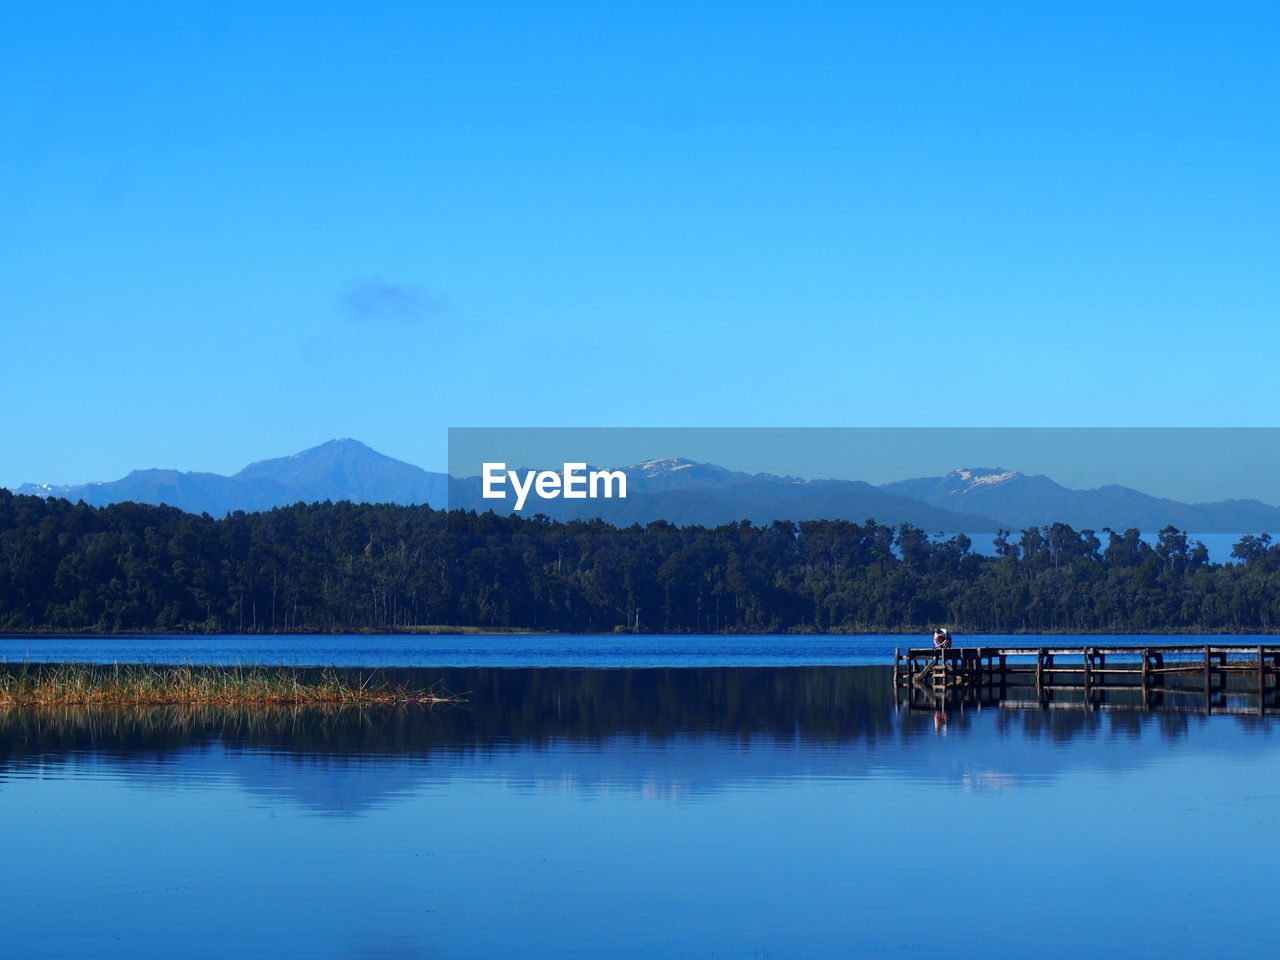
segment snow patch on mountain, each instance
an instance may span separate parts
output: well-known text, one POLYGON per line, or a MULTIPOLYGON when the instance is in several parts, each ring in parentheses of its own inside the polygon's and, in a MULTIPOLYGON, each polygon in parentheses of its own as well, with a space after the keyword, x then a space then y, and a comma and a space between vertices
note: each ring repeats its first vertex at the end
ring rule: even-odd
POLYGON ((66 485, 57 485, 46 483, 23 483, 12 492, 21 495, 37 496, 43 498, 57 497, 65 495, 71 488, 66 485))
POLYGON ((677 457, 656 459, 640 462, 630 469, 638 469, 643 476, 650 477, 689 469, 700 465, 691 460, 677 457))
POLYGON ((986 468, 964 468, 954 471, 948 477, 964 481, 969 489, 995 486, 1019 478, 1023 475, 1016 471, 1005 470, 998 468, 994 469, 986 468))

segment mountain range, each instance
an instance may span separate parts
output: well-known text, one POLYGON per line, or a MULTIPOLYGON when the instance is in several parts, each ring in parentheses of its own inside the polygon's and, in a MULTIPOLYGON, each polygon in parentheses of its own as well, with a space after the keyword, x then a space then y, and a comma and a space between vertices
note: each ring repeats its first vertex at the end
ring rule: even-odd
POLYGON ((234 510, 257 511, 300 502, 342 501, 444 505, 447 500, 448 478, 384 455, 353 439, 336 439, 291 456, 254 462, 232 476, 167 469, 138 469, 119 480, 70 486, 23 484, 14 493, 60 497, 97 506, 126 501, 170 505, 186 511, 221 516, 234 510))
MULTIPOLYGON (((830 518, 861 520, 872 518, 889 525, 908 523, 930 530, 963 530, 967 532, 994 532, 999 525, 988 517, 962 513, 883 490, 861 481, 803 479, 765 474, 749 474, 682 458, 671 458, 641 462, 620 468, 628 475, 627 498, 582 500, 548 499, 525 507, 525 514, 541 513, 558 520, 599 518, 619 526, 663 520, 679 525, 715 526, 747 519, 759 525, 778 520, 797 521, 830 518)), ((512 511, 513 497, 503 501, 482 498, 479 477, 450 480, 450 507, 479 510, 512 511)))
MULTIPOLYGON (((562 520, 600 518, 617 525, 665 520, 679 525, 837 518, 861 521, 871 517, 890 526, 907 522, 931 532, 993 533, 1000 528, 1016 531, 1061 520, 1078 529, 1139 529, 1151 532, 1170 524, 1193 533, 1280 531, 1280 509, 1253 499, 1186 504, 1115 485, 1086 490, 1066 488, 1047 477, 998 468, 963 468, 940 477, 916 478, 877 485, 855 480, 813 480, 769 474, 751 474, 677 457, 644 461, 624 467, 629 482, 627 499, 543 500, 524 509, 562 520)), ((192 512, 220 516, 234 510, 256 511, 294 503, 344 500, 502 511, 506 503, 482 498, 479 477, 455 479, 388 457, 353 439, 337 439, 288 457, 254 462, 232 476, 162 469, 137 469, 120 480, 71 486, 24 484, 14 492, 79 500, 98 506, 124 501, 167 504, 192 512)))
POLYGON ((1250 498, 1188 504, 1149 495, 1114 483, 1089 490, 1067 489, 1044 475, 1029 475, 997 468, 968 468, 954 471, 943 477, 923 478, 882 484, 879 489, 959 512, 998 515, 1006 529, 1020 530, 1030 526, 1059 521, 1078 529, 1137 529, 1154 532, 1169 524, 1187 531, 1236 533, 1280 530, 1280 509, 1250 498))

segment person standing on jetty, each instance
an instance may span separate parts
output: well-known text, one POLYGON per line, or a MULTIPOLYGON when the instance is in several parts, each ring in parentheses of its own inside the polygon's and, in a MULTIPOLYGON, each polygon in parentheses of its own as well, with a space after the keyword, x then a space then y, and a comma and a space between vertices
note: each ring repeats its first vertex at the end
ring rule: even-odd
MULTIPOLYGON (((938 653, 935 662, 940 659, 944 651, 951 646, 952 638, 947 628, 943 627, 937 627, 934 632, 933 639, 934 646, 938 653)), ((934 714, 934 724, 935 732, 941 732, 945 730, 949 719, 946 711, 945 698, 940 700, 934 714)))

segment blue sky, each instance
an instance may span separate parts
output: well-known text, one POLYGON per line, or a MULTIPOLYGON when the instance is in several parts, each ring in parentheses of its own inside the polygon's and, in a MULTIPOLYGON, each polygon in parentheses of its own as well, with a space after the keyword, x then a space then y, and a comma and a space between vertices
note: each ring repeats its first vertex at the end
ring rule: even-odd
POLYGON ((1280 72, 1273 48, 1280 8, 1262 4, 548 4, 11 4, 0 44, 0 354, 6 361, 0 384, 0 483, 112 479, 139 465, 233 472, 245 463, 350 435, 398 458, 443 470, 447 426, 1274 425, 1280 222, 1280 72))

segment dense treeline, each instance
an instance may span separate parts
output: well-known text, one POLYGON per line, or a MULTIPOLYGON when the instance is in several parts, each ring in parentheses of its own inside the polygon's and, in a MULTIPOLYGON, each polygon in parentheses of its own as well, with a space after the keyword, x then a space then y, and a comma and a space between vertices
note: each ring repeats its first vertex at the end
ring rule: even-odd
POLYGON ((432 624, 590 632, 633 630, 650 632, 917 631, 942 623, 964 632, 1059 631, 1271 631, 1280 621, 1280 548, 1265 537, 1245 536, 1234 548, 1240 564, 1210 564, 1204 547, 1168 527, 1151 547, 1135 531, 1094 533, 1057 524, 997 538, 997 557, 977 556, 964 535, 934 541, 918 529, 836 521, 679 528, 663 523, 619 529, 600 522, 565 523, 388 505, 322 503, 215 519, 164 507, 128 503, 102 508, 0 492, 0 630, 173 631, 227 632, 385 630, 432 624))

